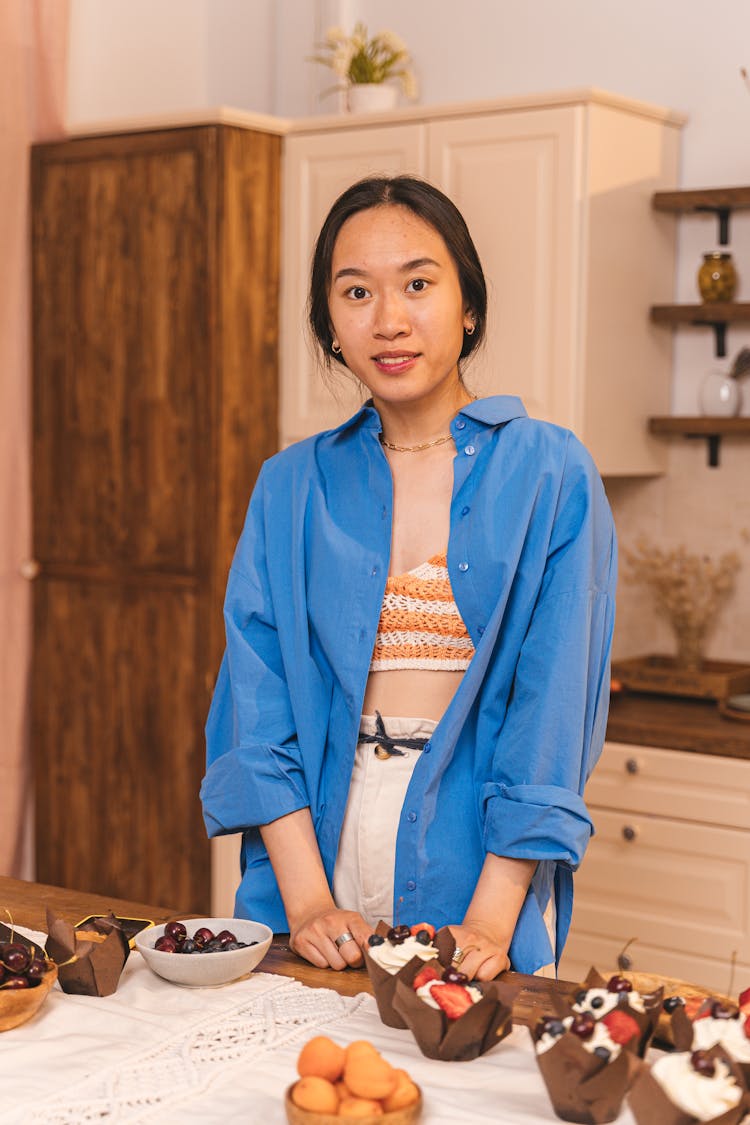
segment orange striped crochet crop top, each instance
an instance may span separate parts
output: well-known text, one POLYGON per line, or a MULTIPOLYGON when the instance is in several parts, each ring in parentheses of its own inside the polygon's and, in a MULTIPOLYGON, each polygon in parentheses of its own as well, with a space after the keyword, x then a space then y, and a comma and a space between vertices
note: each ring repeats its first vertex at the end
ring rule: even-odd
POLYGON ((399 669, 466 670, 474 653, 473 644, 455 603, 448 573, 446 554, 434 556, 411 571, 387 579, 379 624, 370 667, 371 671, 399 669))

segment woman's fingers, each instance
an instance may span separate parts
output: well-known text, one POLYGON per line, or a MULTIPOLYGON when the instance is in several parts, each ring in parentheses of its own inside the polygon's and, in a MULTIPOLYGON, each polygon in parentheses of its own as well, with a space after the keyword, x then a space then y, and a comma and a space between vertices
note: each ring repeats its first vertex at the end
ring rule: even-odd
POLYGON ((372 930, 359 914, 335 910, 308 919, 296 929, 291 941, 292 949, 318 967, 330 967, 337 971, 348 967, 359 967, 363 964, 362 947, 372 930))

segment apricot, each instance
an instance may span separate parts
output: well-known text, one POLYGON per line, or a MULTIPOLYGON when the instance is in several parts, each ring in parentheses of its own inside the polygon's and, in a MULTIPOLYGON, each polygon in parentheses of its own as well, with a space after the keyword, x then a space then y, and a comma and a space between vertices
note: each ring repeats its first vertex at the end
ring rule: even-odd
POLYGON ((334 1083, 340 1078, 344 1070, 345 1056, 345 1050, 326 1036, 316 1036, 308 1041, 302 1048, 298 1057, 297 1066, 298 1073, 302 1077, 314 1075, 328 1080, 334 1083))
POLYGON ((338 1114, 339 1099, 333 1084, 320 1076, 309 1075, 300 1078, 294 1085, 291 1092, 291 1099, 299 1108, 321 1114, 338 1114))
POLYGON ((383 1099, 382 1105, 385 1113, 404 1108, 416 1102, 419 1097, 419 1090, 406 1071, 398 1068, 395 1072, 397 1081, 394 1089, 390 1095, 383 1099))
POLYGON ((380 1102, 376 1100, 353 1097, 341 1101, 339 1108, 339 1116, 350 1119, 355 1118, 362 1118, 374 1116, 379 1116, 383 1114, 383 1109, 380 1102))
POLYGON ((353 1043, 347 1050, 344 1074, 345 1083, 356 1097, 368 1099, 380 1099, 388 1097, 396 1087, 397 1079, 394 1068, 369 1043, 366 1050, 362 1045, 352 1051, 353 1043))

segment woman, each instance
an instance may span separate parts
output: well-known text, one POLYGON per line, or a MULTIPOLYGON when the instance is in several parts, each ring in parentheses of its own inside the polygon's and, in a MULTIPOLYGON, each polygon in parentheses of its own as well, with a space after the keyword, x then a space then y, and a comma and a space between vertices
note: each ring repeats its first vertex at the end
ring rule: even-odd
POLYGON ((372 397, 346 424, 298 443, 264 464, 230 573, 225 606, 227 646, 207 726, 208 766, 201 794, 209 835, 243 831, 242 872, 236 911, 290 932, 293 949, 314 964, 338 969, 361 963, 361 949, 379 916, 402 923, 450 924, 469 977, 488 980, 507 967, 532 973, 559 959, 570 922, 573 874, 593 830, 581 793, 604 743, 616 569, 614 530, 600 479, 587 453, 568 431, 528 419, 520 400, 506 395, 476 401, 461 379, 461 362, 483 341, 487 291, 476 251, 459 211, 437 188, 410 177, 366 179, 347 190, 333 205, 316 244, 311 278, 310 324, 327 361, 346 365, 372 397))

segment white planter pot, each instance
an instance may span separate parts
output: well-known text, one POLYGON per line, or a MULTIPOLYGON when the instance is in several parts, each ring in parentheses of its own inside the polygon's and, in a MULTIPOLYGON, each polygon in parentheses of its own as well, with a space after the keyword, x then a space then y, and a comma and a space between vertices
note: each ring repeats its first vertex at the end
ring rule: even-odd
POLYGON ((348 112, 356 113, 391 110, 396 106, 398 97, 398 86, 386 83, 372 83, 370 84, 353 84, 349 86, 347 93, 348 112))

